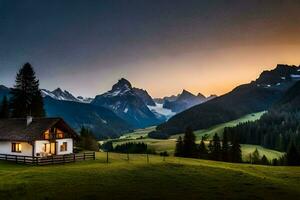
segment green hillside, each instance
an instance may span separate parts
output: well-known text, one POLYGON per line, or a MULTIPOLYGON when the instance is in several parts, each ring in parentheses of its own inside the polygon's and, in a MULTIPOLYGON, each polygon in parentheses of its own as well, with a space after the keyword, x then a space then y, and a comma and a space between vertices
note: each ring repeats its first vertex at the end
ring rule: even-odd
POLYGON ((149 132, 154 131, 156 127, 154 126, 150 127, 149 127, 142 129, 137 129, 132 132, 125 134, 119 137, 121 138, 118 139, 123 140, 137 139, 140 138, 147 138, 149 132))
MULTIPOLYGON (((206 134, 211 138, 216 133, 217 133, 221 136, 223 133, 225 127, 233 127, 239 124, 239 123, 243 123, 249 121, 254 121, 260 119, 260 118, 265 112, 264 110, 263 112, 259 112, 246 115, 238 119, 234 120, 224 123, 213 126, 207 129, 205 129, 199 130, 194 132, 197 137, 197 140, 201 140, 201 137, 206 134)), ((184 135, 182 134, 176 134, 178 135, 174 135, 170 138, 175 138, 177 139, 179 135, 184 135)))
POLYGON ((275 158, 279 158, 285 154, 282 152, 277 151, 265 148, 261 146, 257 145, 241 144, 242 148, 243 160, 245 161, 249 161, 249 154, 253 153, 257 147, 259 153, 261 157, 264 155, 270 160, 274 159, 275 158))
POLYGON ((0 199, 134 199, 241 199, 297 199, 300 194, 299 188, 300 172, 300 167, 282 167, 262 166, 243 164, 234 164, 211 161, 169 157, 164 162, 160 156, 150 156, 150 163, 147 164, 145 155, 130 155, 130 161, 126 161, 126 155, 118 154, 110 154, 110 164, 105 164, 105 153, 97 153, 97 157, 96 161, 89 161, 62 165, 42 166, 30 166, 18 165, 11 163, 0 162, 0 199))
MULTIPOLYGON (((153 149, 158 152, 165 151, 167 151, 172 154, 173 153, 175 148, 176 140, 178 137, 184 135, 182 134, 173 135, 170 139, 156 139, 148 138, 146 134, 155 129, 155 127, 148 127, 150 128, 143 129, 139 129, 131 133, 126 134, 118 139, 112 140, 114 145, 120 144, 128 142, 143 142, 147 144, 149 148, 153 149)), ((250 114, 236 120, 235 120, 225 123, 220 124, 212 127, 208 129, 196 131, 194 132, 197 137, 197 142, 200 142, 201 136, 205 135, 206 134, 210 137, 211 137, 216 133, 220 134, 221 136, 225 127, 230 127, 235 126, 240 123, 250 121, 254 121, 258 119, 262 116, 264 112, 260 112, 256 113, 250 114)), ((254 149, 251 153, 255 150, 255 147, 251 148, 249 147, 252 145, 248 145, 244 155, 245 159, 249 153, 250 149, 254 149)), ((277 155, 278 154, 273 154, 272 158, 277 155)))

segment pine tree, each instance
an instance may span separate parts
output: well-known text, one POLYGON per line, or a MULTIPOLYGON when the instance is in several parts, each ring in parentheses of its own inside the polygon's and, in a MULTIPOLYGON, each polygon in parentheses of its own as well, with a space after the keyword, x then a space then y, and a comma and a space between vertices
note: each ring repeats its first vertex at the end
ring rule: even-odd
POLYGON ((201 158, 207 158, 208 156, 208 151, 205 144, 204 139, 205 141, 205 137, 202 136, 202 137, 198 150, 200 159, 201 158))
POLYGON ((272 161, 272 165, 275 166, 277 166, 279 163, 278 159, 276 158, 275 157, 272 161))
POLYGON ((241 147, 237 139, 233 139, 231 148, 230 149, 230 155, 231 161, 236 163, 241 162, 242 162, 242 156, 241 147))
POLYGON ((212 159, 215 160, 221 160, 221 146, 220 139, 217 133, 213 136, 212 145, 213 145, 212 154, 212 159))
POLYGON ((264 154, 260 162, 262 165, 269 165, 269 162, 266 156, 264 154))
POLYGON ((97 151, 99 150, 99 146, 98 143, 95 138, 91 130, 84 127, 81 127, 80 136, 80 141, 78 146, 86 150, 97 151))
POLYGON ((185 132, 184 138, 183 141, 183 153, 184 157, 196 157, 197 155, 197 150, 195 140, 196 138, 194 134, 192 129, 188 127, 185 132))
POLYGON ((213 148, 212 140, 209 141, 208 150, 208 157, 209 159, 213 159, 212 156, 212 152, 214 151, 213 148))
POLYGON ((229 147, 228 140, 227 131, 224 130, 223 136, 222 147, 222 160, 226 162, 229 161, 229 154, 228 156, 229 152, 229 147))
POLYGON ((287 165, 289 165, 293 166, 300 165, 300 155, 296 147, 294 142, 291 142, 288 149, 286 156, 287 161, 287 165))
POLYGON ((36 78, 35 73, 32 67, 29 63, 25 63, 22 67, 17 74, 14 88, 10 91, 12 96, 10 101, 12 112, 12 117, 25 117, 31 115, 34 117, 41 117, 45 116, 45 112, 43 106, 43 100, 39 86, 39 80, 36 78))
POLYGON ((174 155, 178 157, 184 156, 183 155, 183 147, 184 149, 183 145, 183 141, 181 136, 179 136, 176 142, 175 152, 174 155))
POLYGON ((0 111, 0 118, 9 118, 9 107, 8 103, 7 98, 8 97, 4 96, 1 104, 0 111))
POLYGON ((251 154, 251 163, 255 164, 259 164, 260 162, 260 155, 258 150, 256 147, 255 151, 251 154))

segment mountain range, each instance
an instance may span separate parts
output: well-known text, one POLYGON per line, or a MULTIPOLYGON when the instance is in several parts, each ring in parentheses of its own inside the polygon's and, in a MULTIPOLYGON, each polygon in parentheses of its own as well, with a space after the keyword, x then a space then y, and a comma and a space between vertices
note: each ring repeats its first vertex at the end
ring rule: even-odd
POLYGON ((44 97, 48 96, 50 97, 57 100, 72 101, 85 103, 89 103, 94 99, 92 98, 85 98, 81 96, 76 97, 74 96, 69 92, 65 90, 64 91, 59 88, 55 89, 56 90, 51 91, 44 89, 41 90, 43 98, 44 97))
MULTIPOLYGON (((133 87, 129 81, 123 78, 113 85, 111 90, 95 97, 96 98, 84 98, 80 96, 76 97, 66 90, 59 88, 52 91, 45 89, 41 89, 42 96, 44 97, 44 103, 47 116, 52 117, 56 116, 63 117, 74 129, 79 130, 83 125, 92 129, 97 138, 118 137, 123 133, 138 128, 143 128, 149 126, 157 125, 165 121, 172 116, 176 114, 172 109, 166 108, 161 104, 155 102, 146 90, 133 87)), ((0 88, 0 100, 4 96, 9 96, 10 89, 1 85, 0 88)), ((193 100, 188 101, 189 97, 185 97, 186 101, 194 104, 193 100)), ((176 98, 182 99, 179 94, 176 98)), ((176 107, 178 102, 173 102, 176 107)), ((192 94, 190 98, 195 98, 192 94)), ((188 92, 186 91, 182 96, 188 92)))
POLYGON ((267 110, 272 104, 280 99, 283 95, 296 81, 300 80, 300 67, 279 64, 275 69, 262 72, 258 78, 250 83, 238 86, 230 92, 207 102, 194 106, 172 117, 166 122, 157 127, 157 133, 168 134, 170 135, 180 133, 184 131, 186 127, 190 127, 195 130, 207 128, 217 124, 226 122, 240 117, 244 115, 265 110, 267 110))
MULTIPOLYGON (((213 95, 206 97, 200 93, 196 95, 184 90, 180 94, 162 98, 153 99, 146 90, 132 86, 128 80, 121 78, 117 83, 112 86, 112 89, 102 94, 97 95, 93 98, 76 97, 69 92, 58 88, 52 91, 44 89, 41 90, 44 99, 45 109, 48 116, 57 116, 62 117, 77 130, 83 125, 90 127, 98 138, 109 137, 116 137, 125 132, 138 128, 143 128, 149 126, 158 125, 156 132, 170 135, 183 132, 188 125, 195 130, 206 128, 221 123, 229 121, 250 113, 266 110, 275 102, 279 100, 283 95, 296 81, 300 80, 300 66, 277 65, 276 69, 262 72, 258 78, 250 83, 241 85, 235 88, 230 92, 221 96, 217 97, 213 95)), ((9 95, 10 89, 0 85, 0 98, 6 95, 9 95)))
POLYGON ((203 95, 200 93, 199 92, 197 96, 191 93, 186 90, 183 90, 182 93, 176 96, 172 96, 171 98, 166 98, 163 103, 163 107, 169 109, 173 112, 178 113, 183 111, 193 106, 203 103, 216 97, 215 95, 211 95, 211 96, 207 98, 203 95))

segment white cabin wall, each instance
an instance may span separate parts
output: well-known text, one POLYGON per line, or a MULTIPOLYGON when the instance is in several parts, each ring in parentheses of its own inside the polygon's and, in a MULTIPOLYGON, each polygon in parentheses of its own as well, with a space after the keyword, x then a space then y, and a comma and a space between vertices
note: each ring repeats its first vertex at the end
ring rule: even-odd
POLYGON ((0 154, 6 154, 15 155, 28 156, 32 156, 32 145, 26 142, 10 141, 0 141, 0 154), (12 152, 12 143, 20 143, 21 145, 21 152, 12 152))
POLYGON ((73 139, 71 138, 67 138, 63 139, 56 139, 57 145, 57 155, 60 155, 73 153, 73 139), (62 142, 67 142, 67 151, 60 151, 60 146, 64 143, 62 142))
POLYGON ((37 153, 41 153, 44 152, 44 148, 45 144, 49 144, 51 143, 47 140, 38 140, 36 141, 35 141, 34 156, 38 155, 37 154, 37 153))

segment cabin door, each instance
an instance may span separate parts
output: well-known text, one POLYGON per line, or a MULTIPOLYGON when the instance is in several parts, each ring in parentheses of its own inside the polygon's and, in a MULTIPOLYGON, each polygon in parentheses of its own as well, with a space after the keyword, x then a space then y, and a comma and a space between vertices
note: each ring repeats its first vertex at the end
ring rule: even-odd
POLYGON ((56 142, 51 142, 50 145, 50 154, 55 155, 56 155, 56 142))

